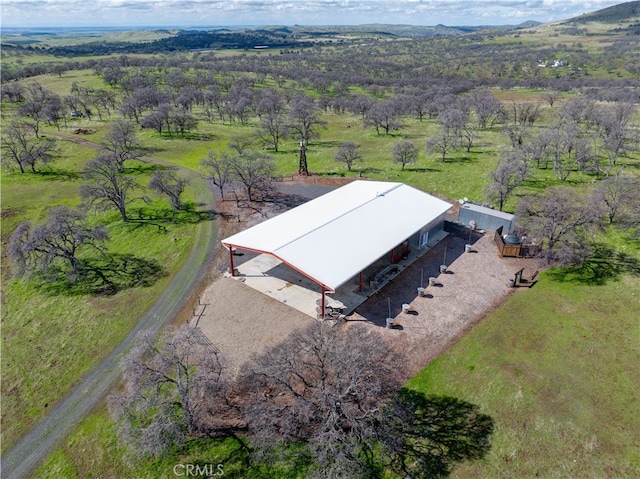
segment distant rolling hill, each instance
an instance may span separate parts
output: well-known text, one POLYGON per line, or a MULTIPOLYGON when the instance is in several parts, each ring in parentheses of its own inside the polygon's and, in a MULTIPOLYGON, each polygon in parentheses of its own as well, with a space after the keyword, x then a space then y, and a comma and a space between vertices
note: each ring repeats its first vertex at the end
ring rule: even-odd
POLYGON ((577 23, 584 23, 593 22, 608 23, 615 24, 613 23, 628 22, 640 18, 640 1, 633 1, 616 5, 590 13, 586 13, 578 17, 567 20, 566 22, 577 23))
MULTIPOLYGON (((529 20, 518 25, 502 25, 498 26, 490 25, 466 26, 448 26, 440 24, 432 26, 422 25, 396 24, 368 24, 332 26, 334 25, 302 26, 297 25, 289 28, 289 33, 324 36, 330 35, 351 34, 369 34, 384 35, 406 37, 423 37, 466 34, 486 30, 508 30, 535 26, 541 23, 529 20)), ((280 26, 276 27, 266 27, 274 30, 284 28, 280 26)))

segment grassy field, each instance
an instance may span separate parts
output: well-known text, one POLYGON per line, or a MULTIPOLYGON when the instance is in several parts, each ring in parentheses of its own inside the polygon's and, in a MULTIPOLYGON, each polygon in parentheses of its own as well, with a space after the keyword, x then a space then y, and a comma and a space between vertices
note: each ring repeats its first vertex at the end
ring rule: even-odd
POLYGON ((145 464, 135 464, 127 460, 127 453, 118 443, 113 424, 107 412, 101 411, 86 418, 61 447, 56 449, 34 475, 34 479, 83 478, 115 478, 134 477, 138 479, 169 479, 177 477, 173 467, 180 464, 213 464, 217 472, 217 465, 221 464, 225 477, 270 479, 276 477, 283 479, 294 479, 300 476, 296 472, 286 468, 271 468, 248 466, 247 452, 234 438, 192 441, 183 451, 176 451, 163 459, 145 464), (96 430, 102 431, 99 435, 94 434, 96 430))
MULTIPOLYGON (((515 295, 455 346, 411 381, 410 386, 432 394, 450 394, 477 404, 497 422, 493 448, 485 460, 460 466, 455 477, 580 477, 631 476, 640 472, 638 420, 631 404, 638 404, 638 332, 637 312, 640 308, 640 279, 624 272, 612 271, 597 285, 586 274, 544 273, 535 288, 515 295)), ((190 249, 194 225, 192 216, 180 215, 160 227, 152 221, 123 224, 113 212, 96 217, 108 224, 111 236, 109 251, 113 254, 129 254, 162 265, 165 271, 148 286, 129 287, 107 297, 54 285, 45 288, 10 279, 10 266, 2 257, 2 444, 5 449, 48 411, 94 364, 117 344, 162 292, 190 249)), ((307 158, 311 173, 326 176, 363 176, 371 179, 403 182, 453 200, 464 197, 483 202, 488 173, 508 140, 498 127, 478 131, 471 151, 456 149, 442 163, 436 154, 426 154, 425 143, 438 129, 436 121, 404 118, 401 127, 388 136, 376 134, 374 128, 364 128, 360 116, 324 114, 328 127, 310 142, 307 158), (413 141, 420 152, 418 163, 405 168, 392 164, 392 145, 403 140, 413 141), (342 141, 358 142, 363 158, 351 171, 333 158, 342 141)), ((175 477, 173 466, 179 462, 223 463, 226 477, 296 477, 296 470, 246 469, 246 457, 233 440, 197 441, 159 462, 135 466, 127 462, 117 442, 109 416, 102 409, 89 416, 39 470, 37 477, 175 477)), ((82 167, 96 152, 69 141, 59 141, 60 160, 37 175, 2 172, 2 239, 4 248, 13 229, 23 220, 43 221, 49 206, 60 204, 77 206, 82 167)), ((139 137, 147 153, 160 161, 195 171, 208 150, 223 150, 234 135, 252 136, 256 119, 245 125, 200 122, 197 132, 184 136, 159 135, 153 130, 140 130, 139 137)), ((520 197, 560 183, 584 189, 593 184, 593 176, 575 172, 563 183, 548 170, 537 170, 505 206, 512 212, 520 197)), ((72 82, 84 87, 107 88, 91 69, 30 78, 25 83, 36 81, 57 94, 69 95, 72 82)), ((569 94, 564 94, 552 109, 543 100, 544 90, 516 88, 494 92, 501 101, 543 101, 543 117, 536 125, 545 125, 569 94)), ((298 141, 287 137, 275 157, 279 176, 290 176, 298 171, 298 141)), ((83 138, 99 143, 108 127, 108 121, 84 118, 71 121, 62 133, 71 134, 77 126, 97 131, 83 138)), ((639 244, 619 231, 609 231, 601 240, 637 259, 639 244)), ((146 183, 151 173, 151 164, 129 164, 130 172, 146 183)), ((138 203, 133 209, 170 213, 161 199, 148 206, 138 203)), ((542 44, 549 39, 542 28, 528 38, 521 34, 517 40, 542 44)), ((16 62, 46 62, 52 59, 35 55, 11 59, 16 62)), ((620 165, 637 165, 640 156, 636 153, 620 158, 620 165)), ((191 203, 197 202, 202 192, 190 187, 186 196, 191 203)), ((2 121, 7 121, 16 106, 3 104, 2 121)), ((593 51, 603 46, 590 37, 585 40, 593 51)), ((559 34, 552 43, 569 41, 559 34)), ((58 133, 55 129, 44 127, 44 134, 58 133)), ((275 86, 269 77, 261 87, 275 86)), ((556 74, 547 68, 541 75, 556 74)), ((496 43, 514 40, 497 38, 496 43)), ((607 74, 604 67, 595 73, 607 74)))
MULTIPOLYGON (((640 400, 636 385, 640 379, 637 367, 639 357, 637 312, 640 308, 640 277, 622 274, 601 285, 586 284, 583 277, 549 272, 543 273, 534 288, 515 294, 444 354, 411 380, 408 387, 430 394, 450 395, 479 405, 482 412, 492 416, 496 424, 491 449, 486 459, 461 464, 451 477, 505 478, 510 477, 634 477, 640 470, 640 423, 635 406, 640 400)), ((234 440, 195 441, 182 451, 177 451, 162 460, 146 464, 129 464, 123 458, 125 452, 118 447, 111 420, 102 410, 86 419, 38 471, 36 478, 138 477, 143 478, 172 478, 174 466, 187 461, 200 464, 224 464, 225 477, 296 477, 296 472, 288 469, 248 468, 245 455, 234 440)))
POLYGON ((640 422, 637 412, 640 395, 637 388, 640 377, 637 366, 640 358, 638 349, 640 298, 640 278, 628 276, 596 286, 587 285, 577 280, 547 272, 533 289, 515 295, 482 322, 449 351, 429 365, 409 383, 410 387, 427 393, 451 395, 479 405, 481 410, 494 418, 496 426, 491 450, 484 460, 464 464, 455 471, 454 477, 634 477, 640 472, 640 422))
MULTIPOLYGON (((21 282, 9 282, 5 274, 5 309, 3 346, 11 345, 10 352, 3 356, 5 422, 2 429, 5 444, 11 442, 72 386, 81 374, 125 334, 137 317, 148 307, 171 278, 162 278, 151 288, 131 289, 109 298, 95 298, 88 295, 56 296, 21 282), (134 312, 125 310, 132 297, 145 297, 134 312), (86 348, 78 342, 82 336, 97 338, 92 347, 86 348), (69 338, 64 337, 67 330, 73 331, 69 338)), ((488 172, 495 165, 496 157, 507 139, 496 129, 478 131, 475 145, 470 152, 460 149, 452 152, 444 163, 435 155, 425 153, 425 142, 438 128, 434 120, 405 119, 401 128, 389 135, 377 135, 373 128, 365 128, 358 116, 324 114, 328 127, 309 144, 308 163, 313 174, 332 176, 362 176, 378 180, 400 181, 454 200, 463 197, 483 201, 488 172), (418 163, 405 168, 392 164, 391 153, 394 144, 402 140, 412 140, 420 151, 418 163), (354 141, 361 145, 363 160, 355 164, 352 172, 332 158, 343 141, 354 141)), ((78 203, 77 188, 82 181, 80 171, 85 161, 94 155, 93 150, 68 141, 60 141, 60 160, 51 168, 37 175, 11 173, 4 176, 2 195, 4 241, 18 223, 26 219, 38 222, 44 219, 49 205, 62 204, 74 206, 78 203)), ((140 131, 140 139, 149 154, 158 159, 194 170, 209 149, 222 150, 234 135, 252 135, 255 122, 244 126, 201 122, 198 131, 185 137, 160 135, 150 130, 140 131)), ((112 214, 103 217, 111 226, 111 248, 114 252, 140 254, 164 264, 169 273, 178 266, 189 246, 191 224, 174 224, 166 232, 151 226, 141 228, 123 227, 112 214), (170 249, 164 248, 167 238, 177 238, 170 249)), ((34 78, 48 88, 65 95, 71 81, 98 86, 99 80, 88 70, 69 74, 34 78)), ((298 143, 287 138, 275 156, 279 174, 289 176, 298 170, 298 143)), ((538 192, 550 185, 562 183, 549 171, 536 170, 534 176, 519 190, 519 194, 538 192)), ((97 130, 85 138, 98 143, 109 123, 83 118, 62 129, 65 134, 80 126, 97 130)), ((565 183, 575 186, 591 184, 592 176, 574 172, 565 183)), ((539 91, 520 90, 512 94, 529 99, 541 95, 539 91)), ((142 183, 146 183, 150 170, 140 169, 142 183)), ((512 211, 519 197, 515 196, 505 206, 512 211)), ((45 128, 45 134, 58 131, 45 128)), ((622 163, 635 161, 623 157, 622 163)))
MULTIPOLYGON (((378 135, 373 128, 365 128, 360 117, 348 114, 336 115, 326 113, 323 117, 328 127, 320 132, 319 137, 311 141, 306 155, 310 173, 323 176, 361 176, 376 180, 403 182, 429 192, 455 200, 464 196, 476 201, 485 201, 485 189, 489 182, 488 172, 495 167, 500 150, 505 147, 506 137, 497 129, 478 130, 474 144, 469 153, 463 147, 448 154, 444 163, 437 154, 425 152, 426 140, 435 133, 439 127, 434 120, 421 121, 405 118, 400 129, 388 135, 378 135), (394 144, 404 140, 412 141, 420 151, 417 164, 407 165, 403 171, 401 166, 392 162, 392 151, 394 144), (359 144, 362 160, 355 163, 349 172, 345 164, 333 161, 335 154, 342 143, 349 141, 359 144)), ((141 134, 154 156, 197 170, 200 159, 205 157, 209 150, 222 151, 234 135, 252 136, 255 123, 244 126, 201 122, 195 137, 164 136, 160 137, 154 132, 146 131, 141 134)), ((539 192, 550 185, 563 184, 580 187, 591 185, 594 176, 574 171, 565 182, 557 179, 551 170, 536 170, 517 193, 521 195, 539 192)), ((276 162, 278 174, 286 177, 297 173, 299 154, 297 140, 285 139, 281 144, 278 153, 271 152, 276 162)), ((519 198, 516 194, 504 207, 512 211, 519 198)), ((634 163, 635 157, 621 158, 621 164, 634 163)), ((541 95, 539 91, 524 92, 532 99, 541 95)), ((512 95, 523 95, 521 91, 512 95)), ((553 108, 559 108, 558 102, 553 108)))
MULTIPOLYGON (((131 328, 164 290, 190 250, 197 220, 195 213, 185 212, 175 215, 165 201, 150 195, 154 202, 148 205, 142 202, 131 205, 133 219, 142 211, 169 219, 134 221, 124 224, 114 212, 96 215, 94 220, 103 222, 108 228, 111 237, 106 247, 111 258, 131 256, 138 266, 125 281, 126 285, 114 294, 97 294, 83 286, 69 287, 62 283, 42 283, 11 279, 11 267, 3 252, 2 263, 2 444, 4 449, 26 431, 33 422, 38 420, 98 361, 123 339, 131 328)), ((73 207, 79 204, 78 189, 82 181, 81 168, 87 160, 95 157, 95 150, 62 139, 59 144, 59 158, 55 164, 36 174, 5 172, 2 181, 2 242, 4 251, 12 231, 22 221, 29 220, 36 224, 44 221, 49 207, 62 204, 73 207)), ((146 184, 152 171, 151 164, 132 162, 127 168, 142 184, 146 184)), ((195 183, 184 195, 185 202, 192 205, 205 194, 195 183)))

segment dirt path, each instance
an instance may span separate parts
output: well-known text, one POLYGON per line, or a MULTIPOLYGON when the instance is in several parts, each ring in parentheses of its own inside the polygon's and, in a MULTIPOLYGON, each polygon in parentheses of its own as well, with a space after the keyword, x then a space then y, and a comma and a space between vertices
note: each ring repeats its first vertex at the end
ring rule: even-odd
MULTIPOLYGON (((167 324, 175 318, 193 292, 203 280, 209 268, 215 250, 217 225, 215 221, 203 221, 196 227, 194 243, 191 253, 167 289, 150 310, 137 324, 127 337, 86 377, 59 402, 42 421, 30 429, 12 448, 5 452, 0 460, 0 471, 3 479, 29 478, 32 472, 89 412, 99 404, 116 384, 120 377, 118 363, 121 358, 131 347, 137 334, 144 329, 157 333, 167 324)), ((193 181, 200 181, 197 202, 204 204, 206 209, 213 209, 213 196, 211 191, 202 181, 197 173, 187 170, 193 181)), ((96 149, 100 146, 82 138, 62 134, 56 135, 96 149)), ((148 158, 155 162, 162 163, 154 158, 148 158)))

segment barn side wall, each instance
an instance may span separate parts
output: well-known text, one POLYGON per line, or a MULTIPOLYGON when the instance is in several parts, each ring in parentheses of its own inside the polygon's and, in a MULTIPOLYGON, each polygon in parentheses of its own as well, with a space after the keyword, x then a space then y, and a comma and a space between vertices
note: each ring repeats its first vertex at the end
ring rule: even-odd
POLYGON ((495 231, 502 226, 505 234, 511 233, 515 226, 515 216, 510 219, 504 218, 494 215, 489 212, 486 213, 462 207, 460 210, 458 221, 466 226, 470 225, 470 221, 474 221, 477 229, 483 229, 489 231, 495 231))

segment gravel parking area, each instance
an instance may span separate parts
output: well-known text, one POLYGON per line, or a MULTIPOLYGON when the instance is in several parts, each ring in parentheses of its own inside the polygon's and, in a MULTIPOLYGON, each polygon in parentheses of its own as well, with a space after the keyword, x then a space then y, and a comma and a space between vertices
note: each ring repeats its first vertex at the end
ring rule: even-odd
POLYGON ((463 334, 512 294, 529 284, 515 288, 509 287, 508 280, 514 278, 516 272, 523 268, 523 279, 531 278, 538 269, 538 262, 532 259, 514 258, 500 258, 491 233, 487 233, 473 242, 471 253, 463 250, 469 238, 451 235, 422 257, 379 292, 358 308, 349 319, 349 323, 361 327, 377 327, 384 330, 384 336, 397 343, 408 354, 412 370, 416 371, 445 350, 463 334), (422 277, 426 286, 425 296, 419 297, 416 290, 421 284, 422 277), (394 319, 394 326, 390 329, 385 329, 387 316, 394 319), (445 257, 445 247, 447 272, 441 274, 439 270, 445 257), (435 277, 437 284, 428 286, 429 277, 435 277), (409 312, 402 312, 403 303, 409 305, 409 312))
POLYGON ((254 354, 258 354, 271 346, 275 346, 297 327, 303 327, 313 322, 312 318, 229 277, 220 276, 206 290, 201 299, 204 309, 204 313, 197 323, 200 329, 216 348, 220 350, 228 362, 229 368, 235 372, 254 354))

